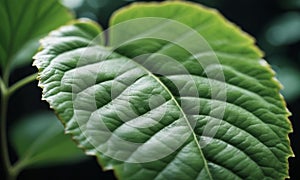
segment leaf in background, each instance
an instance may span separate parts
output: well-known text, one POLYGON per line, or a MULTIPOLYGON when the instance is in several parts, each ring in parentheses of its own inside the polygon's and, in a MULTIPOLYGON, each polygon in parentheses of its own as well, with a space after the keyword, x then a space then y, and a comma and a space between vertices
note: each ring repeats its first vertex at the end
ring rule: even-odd
POLYGON ((300 85, 299 87, 300 79, 300 71, 294 63, 289 59, 285 57, 281 56, 273 56, 269 58, 272 63, 271 63, 274 68, 276 72, 276 75, 282 84, 283 86, 282 93, 285 98, 288 102, 292 102, 296 100, 300 95, 300 85))
POLYGON ((46 34, 50 31, 64 24, 72 19, 72 16, 70 12, 55 0, 39 1, 41 0, 30 0, 30 2, 27 0, 0 0, 0 20, 1 24, 0 31, 0 64, 1 68, 12 68, 28 64, 32 62, 31 56, 36 52, 36 48, 38 44, 38 40, 41 36, 46 34), (24 47, 27 52, 20 53, 24 47), (20 56, 26 54, 23 58, 20 56), (30 46, 27 44, 30 43, 30 46))
POLYGON ((262 54, 258 48, 254 46, 254 40, 227 21, 217 12, 192 3, 176 2, 166 2, 162 3, 138 3, 122 9, 112 17, 107 48, 99 42, 101 28, 90 21, 79 21, 54 31, 42 41, 42 49, 35 57, 34 65, 39 69, 39 84, 43 89, 43 97, 55 111, 69 133, 88 154, 97 156, 103 169, 114 169, 118 178, 123 179, 281 179, 288 177, 288 158, 292 155, 288 135, 292 130, 288 119, 289 113, 279 92, 281 86, 274 77, 274 73, 265 61, 261 60, 262 54), (206 41, 212 49, 207 47, 206 41))
POLYGON ((277 71, 278 77, 278 79, 282 82, 283 86, 284 87, 282 92, 284 96, 288 102, 291 102, 297 99, 300 95, 300 89, 299 85, 300 81, 300 73, 299 69, 295 68, 295 66, 286 66, 281 68, 277 71))
POLYGON ((86 159, 86 157, 82 151, 76 147, 75 143, 69 137, 64 134, 64 129, 61 123, 57 119, 55 115, 51 112, 44 112, 36 114, 27 117, 21 120, 11 128, 11 141, 19 157, 26 167, 37 167, 53 165, 69 163, 76 162, 86 159))
POLYGON ((279 46, 280 45, 287 45, 295 43, 299 41, 300 39, 300 30, 299 32, 300 26, 300 13, 296 12, 289 12, 287 13, 282 15, 274 20, 269 26, 269 27, 266 32, 266 39, 273 45, 279 46))
POLYGON ((71 9, 73 9, 80 8, 84 2, 84 0, 61 0, 62 4, 71 9))

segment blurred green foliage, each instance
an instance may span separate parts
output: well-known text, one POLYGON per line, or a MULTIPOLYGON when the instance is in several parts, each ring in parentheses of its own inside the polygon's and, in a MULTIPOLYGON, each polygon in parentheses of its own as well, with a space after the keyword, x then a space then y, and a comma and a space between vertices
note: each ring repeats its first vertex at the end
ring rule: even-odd
POLYGON ((56 117, 54 113, 50 111, 49 112, 40 112, 36 114, 27 116, 14 125, 10 132, 11 142, 19 157, 19 162, 23 168, 32 167, 39 167, 62 164, 72 163, 80 161, 86 159, 87 157, 83 152, 83 151, 78 148, 75 143, 70 140, 70 137, 65 135, 63 126, 56 117))
POLYGON ((283 14, 278 17, 274 18, 265 33, 266 33, 266 38, 270 44, 275 45, 273 46, 287 45, 299 42, 300 38, 300 12, 288 12, 284 14, 283 14))

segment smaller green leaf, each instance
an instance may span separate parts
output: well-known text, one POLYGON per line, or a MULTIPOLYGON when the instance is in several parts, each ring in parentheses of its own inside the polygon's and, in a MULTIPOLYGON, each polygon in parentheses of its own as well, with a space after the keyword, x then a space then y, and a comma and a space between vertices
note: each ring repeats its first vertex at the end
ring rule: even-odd
POLYGON ((36 52, 39 46, 38 40, 41 38, 36 38, 31 40, 25 44, 24 45, 15 55, 15 57, 13 61, 12 62, 11 67, 16 68, 24 67, 32 62, 32 58, 33 56, 36 52))
POLYGON ((0 0, 0 20, 1 24, 0 29, 0 66, 2 69, 8 68, 13 69, 28 64, 30 64, 32 55, 36 52, 38 41, 41 37, 47 34, 52 30, 64 24, 73 19, 73 15, 57 0, 46 0, 48 1, 33 0, 29 1, 25 0, 0 0))
POLYGON ((86 157, 82 151, 76 147, 75 143, 71 141, 70 137, 63 133, 63 128, 62 124, 58 121, 54 114, 49 112, 43 112, 37 114, 26 117, 16 124, 15 124, 11 130, 11 140, 12 144, 16 151, 21 161, 24 161, 25 166, 36 167, 52 165, 60 164, 69 163, 80 161, 85 159, 86 157))

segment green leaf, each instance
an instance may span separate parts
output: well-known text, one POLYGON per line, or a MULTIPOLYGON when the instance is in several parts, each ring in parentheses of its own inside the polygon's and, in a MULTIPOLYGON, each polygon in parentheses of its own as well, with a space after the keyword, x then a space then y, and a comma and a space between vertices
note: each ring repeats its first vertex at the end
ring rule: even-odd
POLYGON ((97 156, 103 169, 114 169, 119 179, 281 179, 288 177, 288 158, 292 155, 288 135, 292 130, 288 119, 289 113, 279 92, 281 87, 266 61, 261 60, 262 53, 254 44, 254 40, 222 17, 218 12, 193 3, 177 2, 165 2, 161 3, 137 3, 116 12, 110 21, 111 27, 104 33, 94 22, 82 20, 54 31, 42 41, 42 49, 35 57, 34 65, 39 69, 39 86, 43 88, 43 97, 56 112, 65 127, 67 133, 71 134, 78 144, 88 154, 97 156), (104 41, 109 46, 104 46, 104 41))
POLYGON ((41 36, 58 27, 64 24, 72 19, 72 15, 60 4, 55 0, 49 0, 41 2, 40 0, 32 0, 29 2, 26 0, 0 0, 0 19, 1 23, 0 34, 0 65, 2 69, 7 68, 11 68, 21 66, 26 64, 30 64, 31 58, 36 52, 36 48, 38 44, 38 40, 41 36), (25 54, 24 58, 22 56, 25 54))
POLYGON ((11 141, 20 159, 20 163, 25 167, 37 167, 53 165, 69 163, 80 161, 86 159, 86 157, 82 151, 76 147, 75 143, 69 137, 64 134, 63 126, 59 122, 53 113, 49 112, 44 112, 36 114, 27 117, 21 120, 11 128, 11 141))

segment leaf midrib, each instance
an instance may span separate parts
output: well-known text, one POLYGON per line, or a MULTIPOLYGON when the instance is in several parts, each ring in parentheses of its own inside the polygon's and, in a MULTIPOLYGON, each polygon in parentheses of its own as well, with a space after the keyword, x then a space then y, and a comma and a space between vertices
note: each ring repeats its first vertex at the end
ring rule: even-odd
POLYGON ((186 115, 181 107, 178 103, 176 99, 169 89, 165 86, 163 82, 158 78, 150 71, 139 63, 126 56, 122 54, 119 54, 122 56, 127 58, 137 65, 139 67, 144 70, 144 71, 148 73, 148 75, 158 82, 163 88, 169 94, 171 98, 170 100, 173 100, 175 104, 175 106, 179 109, 189 128, 192 133, 193 139, 194 140, 196 145, 197 145, 198 150, 202 158, 204 165, 204 167, 207 172, 210 179, 213 180, 213 179, 208 167, 207 161, 201 149, 200 145, 198 141, 195 133, 189 122, 189 121, 186 115))

